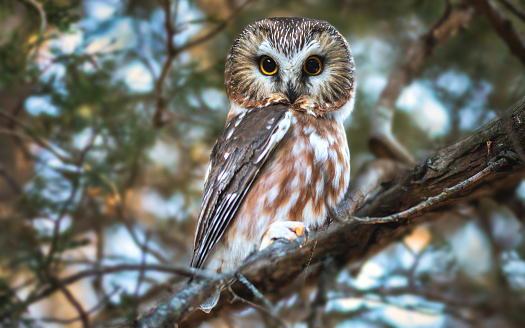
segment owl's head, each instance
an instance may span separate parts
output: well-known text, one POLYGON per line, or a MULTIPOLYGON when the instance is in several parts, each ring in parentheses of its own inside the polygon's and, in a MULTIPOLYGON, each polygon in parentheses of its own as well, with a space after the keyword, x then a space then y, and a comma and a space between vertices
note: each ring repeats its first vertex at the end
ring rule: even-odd
POLYGON ((247 26, 234 42, 226 61, 226 90, 231 106, 231 114, 238 112, 280 103, 316 116, 333 115, 344 120, 352 109, 355 95, 355 69, 350 49, 344 37, 331 25, 327 22, 302 18, 287 18, 281 17, 261 20, 247 26))

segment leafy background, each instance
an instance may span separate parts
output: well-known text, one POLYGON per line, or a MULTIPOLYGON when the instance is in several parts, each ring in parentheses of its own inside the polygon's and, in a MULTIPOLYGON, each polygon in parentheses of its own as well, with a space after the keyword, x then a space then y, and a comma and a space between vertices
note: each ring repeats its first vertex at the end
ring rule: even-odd
MULTIPOLYGON (((152 265, 188 264, 209 153, 223 127, 229 106, 223 89, 225 59, 233 40, 247 24, 262 18, 276 16, 299 16, 327 20, 349 40, 357 66, 358 91, 355 110, 346 127, 351 151, 353 175, 371 156, 367 143, 370 115, 391 71, 401 63, 410 44, 440 19, 448 6, 457 6, 459 1, 411 0, 388 1, 364 0, 251 1, 241 14, 230 17, 243 2, 235 0, 173 1, 169 7, 174 28, 173 44, 177 49, 215 30, 213 37, 176 53, 165 78, 160 78, 166 59, 165 1, 71 0, 0 0, 0 324, 8 327, 111 326, 132 318, 174 291, 183 277, 153 269, 152 265), (71 284, 63 282, 68 276, 92 272, 71 284), (104 268, 135 265, 135 269, 110 272, 104 268), (163 112, 161 124, 153 119, 160 102, 163 112)), ((362 264, 359 271, 349 268, 335 275, 326 307, 326 327, 455 327, 515 327, 525 323, 522 294, 525 290, 525 246, 523 239, 525 216, 525 182, 513 191, 496 198, 483 198, 446 212, 448 219, 420 226, 411 235, 362 264)), ((429 56, 422 73, 403 91, 396 104, 394 135, 417 159, 472 132, 525 95, 525 66, 512 54, 487 21, 478 15, 459 33, 429 56)), ((277 303, 284 320, 296 327, 306 327, 311 294, 303 293, 277 303)), ((254 309, 205 324, 209 327, 249 326, 272 326, 254 309)), ((491 1, 510 17, 519 33, 525 33, 525 22, 502 6, 500 1, 491 1)), ((524 0, 509 1, 520 10, 525 11, 524 0)))

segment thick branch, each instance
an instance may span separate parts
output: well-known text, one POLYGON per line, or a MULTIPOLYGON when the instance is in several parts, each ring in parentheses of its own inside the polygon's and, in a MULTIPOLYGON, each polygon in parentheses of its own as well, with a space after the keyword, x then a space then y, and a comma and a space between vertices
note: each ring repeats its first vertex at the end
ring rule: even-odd
MULTIPOLYGON (((454 189, 454 195, 418 209, 413 215, 401 218, 397 221, 371 225, 351 219, 333 224, 326 230, 317 232, 313 237, 301 244, 294 243, 288 244, 278 243, 249 257, 238 270, 260 291, 267 297, 276 298, 282 297, 296 278, 308 271, 310 275, 315 274, 320 263, 329 258, 340 266, 364 260, 404 234, 422 221, 422 215, 487 192, 489 185, 491 190, 509 188, 508 180, 516 182, 524 175, 523 162, 518 155, 525 150, 525 97, 512 108, 466 138, 437 152, 399 180, 390 183, 390 187, 360 208, 357 213, 360 216, 384 216, 399 212, 412 207, 431 197, 439 195, 447 188, 451 188, 472 177, 476 177, 458 189, 454 189)), ((215 279, 195 281, 168 303, 153 311, 153 314, 136 322, 139 327, 162 327, 186 318, 179 327, 192 327, 218 313, 220 309, 233 306, 228 301, 228 292, 224 291, 218 306, 209 314, 192 310, 198 307, 204 296, 221 284, 215 279), (169 320, 163 319, 165 313, 170 313, 169 320), (177 321, 173 320, 173 314, 177 314, 177 321), (185 317, 193 311, 192 316, 185 317)), ((230 287, 236 294, 248 299, 254 299, 251 293, 242 283, 234 282, 230 287)), ((340 209, 338 214, 347 215, 344 209, 340 209)))

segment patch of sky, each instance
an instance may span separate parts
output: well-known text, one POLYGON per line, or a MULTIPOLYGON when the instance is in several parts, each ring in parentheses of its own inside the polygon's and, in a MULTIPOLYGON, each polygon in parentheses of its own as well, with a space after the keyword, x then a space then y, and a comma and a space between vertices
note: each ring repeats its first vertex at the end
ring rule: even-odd
POLYGON ((149 92, 153 89, 154 81, 153 73, 145 66, 145 64, 137 60, 135 60, 122 67, 117 71, 116 75, 117 79, 123 80, 131 91, 134 92, 144 93, 149 92))
POLYGON ((447 237, 450 241, 456 259, 459 267, 467 274, 474 277, 484 274, 490 271, 493 266, 491 252, 490 241, 486 234, 481 230, 476 221, 471 221, 466 223, 463 227, 458 229, 447 237))
POLYGON ((494 111, 485 109, 487 105, 489 96, 493 89, 492 85, 485 81, 480 81, 473 86, 469 85, 468 93, 469 93, 467 105, 460 109, 460 129, 466 131, 470 131, 474 130, 480 126, 487 123, 497 115, 494 111))
POLYGON ((516 191, 518 197, 523 201, 525 201, 525 179, 523 180, 522 180, 518 187, 516 191))
POLYGON ((450 117, 445 107, 436 97, 433 91, 423 83, 419 82, 414 82, 403 90, 397 101, 396 106, 407 113, 411 115, 416 125, 431 136, 436 137, 445 135, 450 130, 450 117))
POLYGON ((395 50, 387 43, 377 38, 365 37, 367 38, 358 39, 352 42, 352 52, 358 69, 356 71, 358 88, 363 92, 369 102, 375 103, 387 82, 387 72, 391 67, 395 56, 391 55, 395 50))
POLYGON ((208 88, 202 91, 202 99, 209 108, 213 110, 218 110, 227 111, 229 107, 228 100, 225 93, 213 88, 208 88))
POLYGON ((436 82, 437 86, 443 89, 449 93, 454 96, 460 96, 464 94, 468 90, 473 86, 468 75, 462 72, 452 71, 447 71, 440 75, 436 82))
POLYGON ((201 107, 201 101, 198 95, 192 92, 190 92, 186 94, 186 99, 191 107, 195 107, 196 108, 201 107))
POLYGON ((354 57, 362 57, 358 66, 356 62, 356 65, 359 69, 374 68, 377 70, 386 70, 391 67, 394 56, 391 55, 394 51, 391 45, 378 38, 370 37, 365 37, 353 41, 351 47, 352 53, 354 57))
MULTIPOLYGON (((87 128, 77 133, 72 136, 72 146, 79 150, 85 149, 90 143, 93 136, 93 129, 91 128, 87 128)), ((103 144, 103 139, 101 135, 97 135, 93 141, 93 146, 99 146, 103 144)))
POLYGON ((152 31, 153 32, 160 35, 165 35, 165 13, 163 9, 159 8, 152 12, 149 24, 152 31))
POLYGON ((65 66, 60 63, 55 63, 47 65, 42 64, 42 61, 39 61, 40 65, 42 69, 40 77, 40 80, 45 83, 53 83, 53 90, 55 93, 66 94, 66 92, 62 78, 65 74, 66 70, 65 66))
POLYGON ((406 295, 401 295, 393 297, 389 297, 390 300, 395 300, 395 303, 402 305, 405 307, 421 307, 429 310, 438 312, 443 309, 443 304, 438 302, 430 302, 425 300, 425 298, 417 295, 405 294, 406 295))
POLYGON ((49 64, 53 58, 52 56, 72 54, 79 50, 83 43, 84 37, 84 33, 80 27, 80 26, 76 24, 71 27, 70 31, 59 34, 57 38, 50 39, 48 46, 44 48, 40 58, 44 60, 39 63, 44 64, 49 64))
POLYGON ((60 114, 60 110, 55 106, 51 103, 51 96, 32 96, 27 98, 25 102, 25 106, 26 110, 30 115, 37 116, 44 114, 55 117, 60 114))
POLYGON ((445 317, 439 313, 432 314, 430 313, 424 313, 419 307, 414 310, 404 309, 400 307, 393 306, 389 306, 384 309, 383 316, 385 321, 395 326, 409 328, 440 327, 443 325, 445 317))
POLYGON ((166 142, 161 140, 157 140, 152 148, 149 150, 148 155, 149 158, 158 165, 162 166, 169 169, 170 171, 175 172, 177 168, 180 158, 180 152, 178 147, 174 144, 169 144, 166 142))
POLYGON ((191 22, 204 19, 206 17, 189 1, 177 1, 178 6, 177 10, 178 14, 176 18, 175 23, 176 29, 180 32, 175 35, 174 40, 175 45, 178 46, 182 45, 188 42, 189 39, 198 33, 201 29, 200 24, 193 23, 191 22))
POLYGON ((372 259, 365 263, 361 269, 359 274, 354 282, 355 287, 361 290, 365 290, 379 286, 382 283, 381 280, 384 276, 386 272, 377 262, 372 259))
POLYGON ((343 320, 337 323, 334 327, 335 328, 376 328, 383 327, 383 325, 379 324, 376 325, 370 322, 360 319, 352 319, 348 320, 343 320))
MULTIPOLYGON (((60 205, 67 201, 71 195, 72 189, 72 184, 67 180, 63 178, 63 173, 72 174, 78 174, 80 169, 77 166, 63 162, 48 150, 33 144, 29 147, 31 152, 38 160, 35 165, 35 172, 37 172, 38 180, 29 182, 24 188, 28 194, 33 194, 38 193, 38 196, 52 203, 60 205)), ((70 205, 72 208, 81 199, 81 193, 77 191, 70 205)), ((48 213, 51 215, 58 215, 58 213, 48 213)), ((56 151, 61 152, 58 148, 56 151)))
POLYGON ((186 131, 186 136, 185 134, 186 139, 191 141, 194 140, 202 140, 207 137, 209 137, 209 130, 207 130, 205 126, 192 125, 191 128, 186 131))
POLYGON ((122 6, 122 1, 118 0, 89 0, 83 2, 84 7, 84 11, 87 17, 91 18, 98 21, 104 21, 112 18, 122 6))
POLYGON ((39 163, 37 165, 38 168, 50 168, 57 171, 68 172, 70 173, 75 172, 79 172, 80 169, 75 165, 64 162, 59 158, 56 154, 66 158, 71 158, 70 154, 69 154, 61 149, 50 144, 48 145, 53 151, 53 152, 46 148, 41 148, 40 146, 33 144, 30 148, 32 153, 39 159, 39 163))
POLYGON ((134 21, 130 18, 118 18, 110 21, 104 29, 91 34, 88 40, 85 41, 87 45, 84 51, 88 54, 105 54, 118 51, 135 49, 138 42, 138 37, 133 25, 134 21))
POLYGON ((339 274, 337 275, 336 282, 340 284, 341 283, 348 283, 348 282, 353 280, 353 278, 350 274, 348 270, 341 270, 339 274))
POLYGON ((414 273, 415 276, 431 276, 433 281, 437 281, 448 282, 453 279, 457 271, 455 255, 451 252, 450 247, 443 247, 438 250, 434 250, 421 257, 418 262, 418 265, 414 273))
POLYGON ((181 194, 176 194, 171 197, 167 199, 165 198, 155 190, 151 189, 143 189, 140 196, 144 210, 145 210, 155 215, 160 219, 176 218, 182 220, 186 219, 188 215, 187 211, 185 209, 185 197, 181 194))
POLYGON ((525 263, 516 250, 511 250, 504 252, 500 255, 502 266, 502 271, 507 275, 507 279, 513 287, 521 290, 525 290, 525 263))
MULTIPOLYGON (((119 257, 128 259, 128 262, 139 264, 142 262, 143 253, 141 249, 133 240, 126 228, 121 224, 105 230, 105 239, 113 241, 110 243, 105 243, 105 254, 110 254, 117 259, 119 257)), ((104 276, 103 284, 107 290, 112 290, 114 286, 120 286, 122 291, 132 295, 135 291, 140 271, 124 271, 104 276)), ((153 271, 147 271, 146 276, 150 279, 155 279, 161 282, 166 280, 169 275, 153 271)), ((136 227, 133 230, 142 244, 147 240, 143 230, 136 227)), ((155 257, 148 253, 145 257, 145 264, 157 264, 159 263, 155 257)), ((148 247, 157 251, 164 253, 153 240, 149 240, 148 247)), ((121 260, 106 259, 104 262, 105 265, 115 265, 121 263, 121 260)), ((139 291, 139 294, 143 293, 148 287, 148 283, 144 283, 139 291)), ((118 302, 120 297, 118 293, 112 297, 112 301, 118 302)))
MULTIPOLYGON (((55 224, 57 218, 44 217, 40 218, 36 218, 31 221, 33 226, 39 234, 47 236, 52 236, 54 232, 55 224)), ((62 233, 67 229, 71 227, 72 221, 70 215, 65 215, 60 222, 59 231, 62 233)))
POLYGON ((344 298, 329 300, 326 305, 325 310, 327 313, 335 311, 340 312, 346 312, 355 311, 365 306, 367 302, 362 298, 358 298, 351 297, 347 298, 344 298))
POLYGON ((519 220, 511 209, 506 206, 498 206, 493 210, 488 210, 488 214, 491 226, 491 230, 492 238, 498 245, 504 249, 512 249, 517 247, 523 242, 523 225, 519 220))
MULTIPOLYGON (((62 79, 66 71, 64 65, 59 62, 55 62, 56 58, 61 56, 65 56, 73 54, 79 50, 83 43, 84 37, 84 33, 79 26, 75 24, 72 27, 70 31, 60 34, 55 38, 50 39, 49 42, 40 48, 37 64, 41 70, 40 80, 45 83, 52 83, 53 91, 56 93, 66 93, 62 79)), ((90 63, 84 66, 92 66, 92 64, 90 63)))
POLYGON ((390 275, 385 282, 385 286, 389 288, 398 288, 403 287, 408 285, 408 279, 406 276, 396 275, 390 275))
POLYGON ((414 266, 415 262, 415 258, 414 253, 409 250, 405 245, 399 244, 395 246, 395 256, 397 260, 396 263, 397 266, 407 270, 411 269, 414 266))

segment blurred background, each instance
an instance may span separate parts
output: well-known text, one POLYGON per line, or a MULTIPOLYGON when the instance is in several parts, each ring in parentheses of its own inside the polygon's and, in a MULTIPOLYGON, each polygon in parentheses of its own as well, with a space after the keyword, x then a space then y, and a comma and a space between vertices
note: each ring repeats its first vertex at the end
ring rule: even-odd
MULTIPOLYGON (((463 4, 458 1, 432 0, 325 0, 287 1, 199 0, 148 1, 130 0, 0 0, 0 327, 81 327, 118 326, 123 320, 131 319, 180 288, 184 278, 154 267, 189 263, 196 220, 202 195, 203 180, 212 146, 223 129, 228 107, 223 85, 225 59, 234 38, 252 21, 273 16, 301 16, 329 21, 348 39, 356 62, 358 86, 356 107, 346 126, 350 146, 353 174, 373 156, 368 147, 371 113, 393 70, 401 65, 411 45, 437 23, 447 11, 463 4), (166 15, 172 21, 167 31, 166 15)), ((524 233, 525 183, 518 181, 511 191, 496 198, 483 198, 458 206, 362 264, 359 271, 349 268, 334 275, 323 311, 326 327, 525 327, 525 254, 524 233)), ((514 56, 488 20, 474 11, 466 26, 430 54, 413 81, 404 86, 395 103, 393 134, 418 162, 439 148, 465 137, 525 95, 525 59, 514 56)), ((294 327, 309 327, 312 295, 304 291, 275 304, 284 321, 294 327)), ((249 309, 204 323, 202 327, 273 327, 255 310, 249 309)), ((519 35, 525 35, 525 0, 489 0, 489 4, 508 18, 519 35)))

